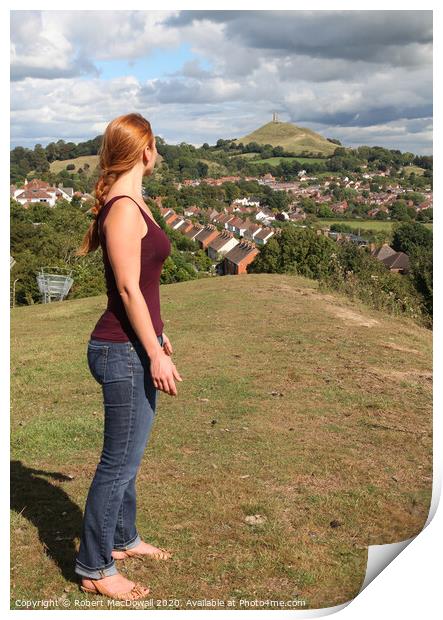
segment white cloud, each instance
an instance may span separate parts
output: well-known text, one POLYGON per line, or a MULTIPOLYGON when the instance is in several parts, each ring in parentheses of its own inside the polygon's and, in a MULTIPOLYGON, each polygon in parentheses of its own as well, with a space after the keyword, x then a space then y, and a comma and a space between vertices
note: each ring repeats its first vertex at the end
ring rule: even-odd
POLYGON ((355 11, 350 12, 332 11, 212 11, 208 12, 148 11, 12 11, 11 16, 11 111, 13 144, 32 145, 62 138, 78 141, 96 136, 114 116, 131 111, 140 111, 151 120, 155 131, 175 142, 188 141, 192 143, 210 142, 222 137, 239 137, 270 120, 272 111, 279 111, 282 120, 321 129, 329 136, 354 144, 363 143, 365 139, 376 139, 383 145, 430 153, 433 141, 428 121, 432 114, 432 21, 427 12, 355 11), (102 80, 94 62, 106 60, 135 60, 155 50, 177 48, 188 43, 196 57, 183 62, 184 69, 143 81, 131 75, 102 80), (211 69, 203 68, 199 59, 206 59, 211 69))

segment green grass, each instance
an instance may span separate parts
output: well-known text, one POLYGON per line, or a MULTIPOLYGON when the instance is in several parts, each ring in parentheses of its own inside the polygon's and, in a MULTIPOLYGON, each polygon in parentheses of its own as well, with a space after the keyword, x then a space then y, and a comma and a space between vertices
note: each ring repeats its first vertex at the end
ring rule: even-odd
POLYGON ((417 175, 423 175, 425 171, 425 169, 421 167, 413 165, 409 166, 405 166, 403 169, 406 175, 408 175, 414 172, 417 175))
POLYGON ((309 163, 325 163, 326 160, 322 158, 314 158, 292 157, 272 157, 264 159, 256 160, 249 163, 256 164, 260 164, 267 163, 274 166, 278 165, 283 161, 297 161, 302 164, 309 163))
MULTIPOLYGON (((144 539, 173 550, 175 559, 166 563, 131 560, 123 566, 126 576, 150 585, 154 599, 179 599, 178 608, 185 608, 186 599, 216 598, 238 602, 240 598, 305 599, 307 608, 334 606, 354 598, 365 576, 368 544, 384 544, 407 539, 422 530, 430 505, 432 481, 432 334, 409 320, 390 317, 335 295, 320 293, 316 281, 283 275, 253 274, 191 281, 161 286, 162 316, 174 349, 173 359, 183 379, 176 398, 159 393, 157 416, 137 480, 138 498, 137 525, 144 539), (249 526, 246 516, 262 514, 264 523, 249 526), (334 519, 341 523, 337 528, 329 525, 334 519), (369 318, 378 321, 368 328, 369 318)), ((86 367, 86 340, 105 304, 105 296, 11 309, 11 450, 12 464, 11 569, 11 600, 65 597, 70 602, 96 599, 77 590, 72 569, 79 538, 83 507, 103 442, 102 394, 86 367)))
POLYGON ((199 158, 199 161, 208 165, 208 171, 210 174, 213 173, 219 173, 226 174, 227 172, 226 166, 223 165, 218 162, 203 158, 199 158))
POLYGON ((87 175, 91 175, 94 171, 98 164, 98 155, 89 155, 87 156, 82 156, 75 158, 64 160, 56 160, 50 164, 50 172, 56 174, 62 171, 62 170, 66 170, 66 166, 70 164, 75 164, 75 169, 68 171, 71 173, 76 173, 81 167, 87 175), (86 171, 84 167, 85 163, 89 164, 90 168, 86 171))
MULTIPOLYGON (((382 231, 387 233, 391 232, 392 228, 394 222, 392 220, 388 221, 378 220, 361 220, 355 219, 351 220, 343 219, 344 220, 336 219, 319 219, 318 221, 319 225, 324 226, 329 226, 333 224, 342 223, 346 224, 353 228, 357 229, 359 228, 378 232, 382 231)), ((433 224, 431 223, 426 223, 423 225, 432 230, 433 224)))
POLYGON ((283 122, 269 122, 247 135, 234 141, 236 144, 240 143, 247 144, 251 142, 256 142, 259 144, 270 144, 273 146, 281 146, 287 150, 295 153, 301 155, 305 152, 316 154, 319 153, 326 156, 332 155, 337 147, 337 145, 330 142, 321 135, 306 127, 300 127, 291 123, 283 122))

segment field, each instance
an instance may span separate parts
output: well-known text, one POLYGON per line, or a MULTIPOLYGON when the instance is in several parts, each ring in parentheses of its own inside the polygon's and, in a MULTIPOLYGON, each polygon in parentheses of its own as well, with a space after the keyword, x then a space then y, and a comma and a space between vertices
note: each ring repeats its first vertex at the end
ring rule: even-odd
MULTIPOLYGON (((392 220, 388 221, 378 220, 357 220, 323 219, 319 219, 318 224, 322 226, 329 226, 333 224, 344 223, 358 230, 358 228, 375 231, 376 232, 391 232, 393 224, 392 220)), ((432 223, 423 224, 428 228, 432 230, 433 226, 432 223)))
POLYGON ((76 169, 68 171, 71 173, 76 173, 80 167, 82 168, 88 176, 93 173, 94 170, 98 164, 98 155, 91 155, 89 156, 81 156, 76 158, 64 160, 63 161, 57 160, 50 164, 50 171, 55 174, 56 174, 63 170, 66 170, 66 166, 70 164, 74 164, 76 169), (85 163, 90 165, 89 170, 85 170, 84 167, 85 163))
POLYGON ((327 159, 318 158, 294 157, 271 157, 271 158, 256 160, 249 163, 256 164, 260 164, 267 163, 271 165, 279 165, 281 161, 289 160, 290 161, 297 161, 302 164, 311 163, 324 163, 327 159))
POLYGON ((222 164, 218 163, 218 162, 203 158, 199 158, 199 161, 208 165, 209 171, 208 169, 209 174, 215 173, 219 173, 220 172, 224 174, 226 173, 226 167, 222 164))
POLYGON ((409 175, 409 174, 414 173, 417 175, 423 175, 425 171, 425 169, 418 166, 412 165, 411 166, 407 166, 403 168, 404 172, 409 175))
MULTIPOLYGON (((429 511, 432 485, 432 333, 406 319, 393 318, 335 294, 321 293, 316 282, 299 277, 266 273, 212 278, 161 286, 162 314, 174 350, 173 359, 183 379, 176 398, 160 392, 155 423, 138 477, 138 528, 145 541, 171 549, 175 556, 168 562, 129 560, 120 566, 126 575, 150 586, 154 599, 178 599, 174 607, 185 608, 186 599, 234 599, 238 608, 238 599, 303 599, 307 608, 330 607, 351 600, 361 587, 366 571, 367 545, 391 543, 407 539, 421 532, 429 511), (244 519, 259 515, 259 523, 251 524, 244 519)), ((105 296, 11 309, 11 607, 16 599, 64 598, 65 606, 96 597, 79 592, 73 570, 85 499, 103 444, 102 394, 86 365, 86 345, 91 330, 105 306, 105 296)))

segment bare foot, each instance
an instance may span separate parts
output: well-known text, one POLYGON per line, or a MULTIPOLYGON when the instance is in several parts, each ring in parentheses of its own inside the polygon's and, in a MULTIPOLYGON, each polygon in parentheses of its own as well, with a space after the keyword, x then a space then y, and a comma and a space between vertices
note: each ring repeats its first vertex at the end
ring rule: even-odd
POLYGON ((134 555, 141 555, 152 556, 158 559, 168 559, 171 557, 171 553, 164 549, 156 547, 148 543, 141 541, 138 545, 127 550, 112 550, 112 557, 115 559, 123 559, 130 556, 134 555))
MULTIPOLYGON (((108 576, 100 579, 100 581, 108 590, 114 594, 118 594, 130 591, 133 587, 135 585, 134 582, 126 578, 122 574, 118 573, 111 576, 108 576)), ((88 588, 94 589, 94 585, 93 581, 87 578, 82 577, 82 585, 88 588)))

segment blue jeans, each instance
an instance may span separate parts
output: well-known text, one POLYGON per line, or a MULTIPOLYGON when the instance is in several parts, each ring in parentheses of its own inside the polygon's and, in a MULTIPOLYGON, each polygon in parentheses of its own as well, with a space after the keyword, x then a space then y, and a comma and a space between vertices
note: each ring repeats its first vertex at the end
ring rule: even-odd
MULTIPOLYGON (((141 540, 135 525, 136 511, 135 480, 150 433, 155 415, 157 391, 153 383, 150 371, 150 360, 141 342, 115 342, 89 339, 87 353, 88 366, 93 377, 102 387, 104 410, 104 439, 102 452, 86 501, 79 550, 75 563, 75 573, 95 580, 118 572, 111 554, 113 549, 124 550, 136 546, 141 540)), ((159 335, 157 340, 163 346, 163 336, 159 335)))

